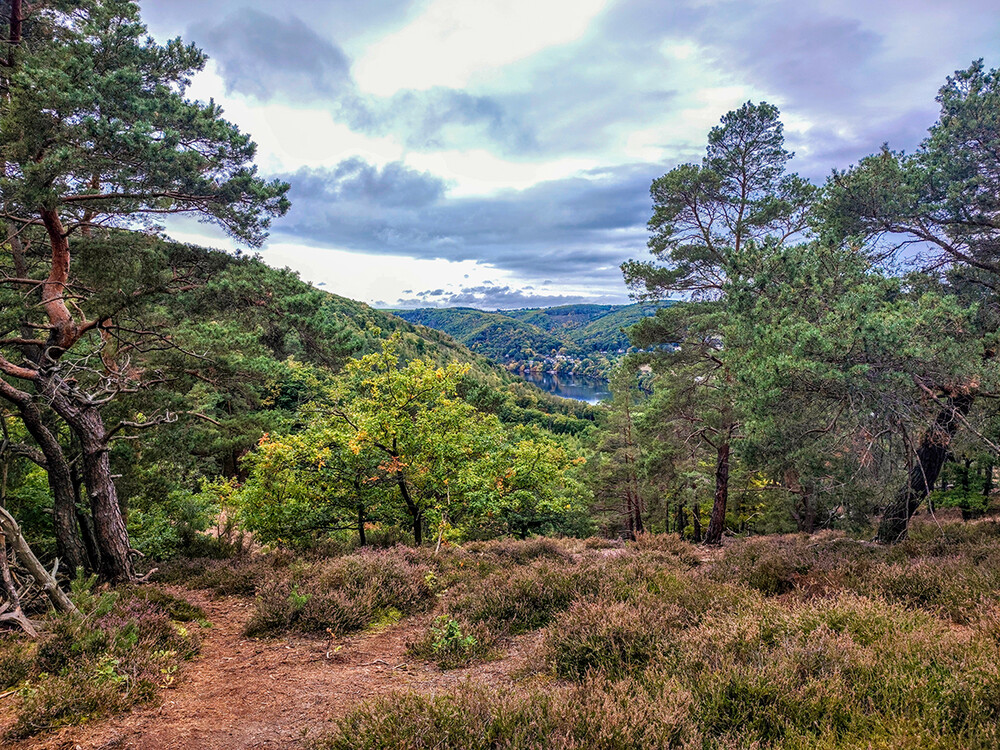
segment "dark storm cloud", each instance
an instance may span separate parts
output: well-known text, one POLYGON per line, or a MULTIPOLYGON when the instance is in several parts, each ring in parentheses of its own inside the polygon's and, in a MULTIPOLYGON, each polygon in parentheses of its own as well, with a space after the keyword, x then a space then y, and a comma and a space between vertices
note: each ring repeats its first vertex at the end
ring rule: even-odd
POLYGON ((293 98, 323 96, 336 98, 352 92, 354 87, 350 74, 350 61, 340 48, 319 36, 302 21, 293 16, 283 20, 251 9, 229 18, 220 24, 193 28, 191 33, 215 58, 228 91, 236 91, 267 100, 278 90, 293 98))
POLYGON ((292 184, 290 195, 294 206, 288 216, 275 227, 275 236, 373 254, 404 254, 423 259, 477 260, 508 271, 578 283, 598 282, 604 287, 620 283, 620 262, 644 253, 649 204, 648 183, 665 170, 661 165, 630 165, 587 173, 578 177, 540 183, 525 190, 507 190, 490 197, 447 197, 441 179, 394 163, 379 169, 352 158, 328 170, 304 170, 282 177, 292 184))

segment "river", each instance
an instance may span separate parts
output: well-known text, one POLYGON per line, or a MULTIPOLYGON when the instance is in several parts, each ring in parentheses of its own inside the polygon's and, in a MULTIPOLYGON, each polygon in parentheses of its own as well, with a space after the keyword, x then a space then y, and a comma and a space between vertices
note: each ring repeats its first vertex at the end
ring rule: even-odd
POLYGON ((596 404, 611 397, 608 383, 603 380, 592 378, 536 372, 526 372, 521 375, 525 380, 554 395, 565 398, 583 401, 590 404, 596 404))

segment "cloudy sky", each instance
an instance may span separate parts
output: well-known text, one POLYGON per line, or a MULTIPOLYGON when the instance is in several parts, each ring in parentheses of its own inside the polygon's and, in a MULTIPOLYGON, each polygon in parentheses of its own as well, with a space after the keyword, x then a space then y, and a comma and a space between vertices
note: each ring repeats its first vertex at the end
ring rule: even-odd
MULTIPOLYGON (((292 267, 323 288, 379 306, 465 305, 494 308, 628 300, 618 267, 625 258, 645 256, 650 182, 678 163, 701 159, 707 131, 724 113, 751 98, 779 105, 796 171, 817 181, 886 143, 912 150, 936 117, 935 93, 948 74, 982 56, 990 67, 1000 65, 1000 13, 995 0, 326 0, 279 3, 266 0, 144 0, 141 8, 152 33, 161 39, 179 35, 202 46, 213 58, 189 91, 194 98, 221 102, 228 118, 256 138, 261 172, 290 181, 293 209, 275 227, 262 255, 271 265, 292 267)), ((225 238, 201 224, 170 225, 174 237, 225 248, 225 238)))

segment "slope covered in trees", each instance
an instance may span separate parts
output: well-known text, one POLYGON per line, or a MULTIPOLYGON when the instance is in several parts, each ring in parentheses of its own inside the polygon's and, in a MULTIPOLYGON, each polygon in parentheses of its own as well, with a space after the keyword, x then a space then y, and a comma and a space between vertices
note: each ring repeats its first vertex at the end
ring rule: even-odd
POLYGON ((627 329, 642 319, 653 314, 656 306, 639 303, 621 306, 588 304, 566 305, 557 307, 488 312, 471 308, 427 308, 392 311, 398 316, 412 323, 440 330, 450 335, 473 351, 514 369, 551 370, 602 378, 608 378, 612 364, 630 347, 627 329))

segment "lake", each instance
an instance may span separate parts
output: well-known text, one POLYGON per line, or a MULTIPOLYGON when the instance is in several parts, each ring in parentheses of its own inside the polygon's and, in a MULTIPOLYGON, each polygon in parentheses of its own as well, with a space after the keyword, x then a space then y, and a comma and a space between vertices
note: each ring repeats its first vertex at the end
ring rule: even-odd
POLYGON ((550 393, 559 397, 583 401, 592 404, 596 404, 611 397, 608 381, 592 378, 536 372, 526 372, 521 375, 525 380, 550 393))

